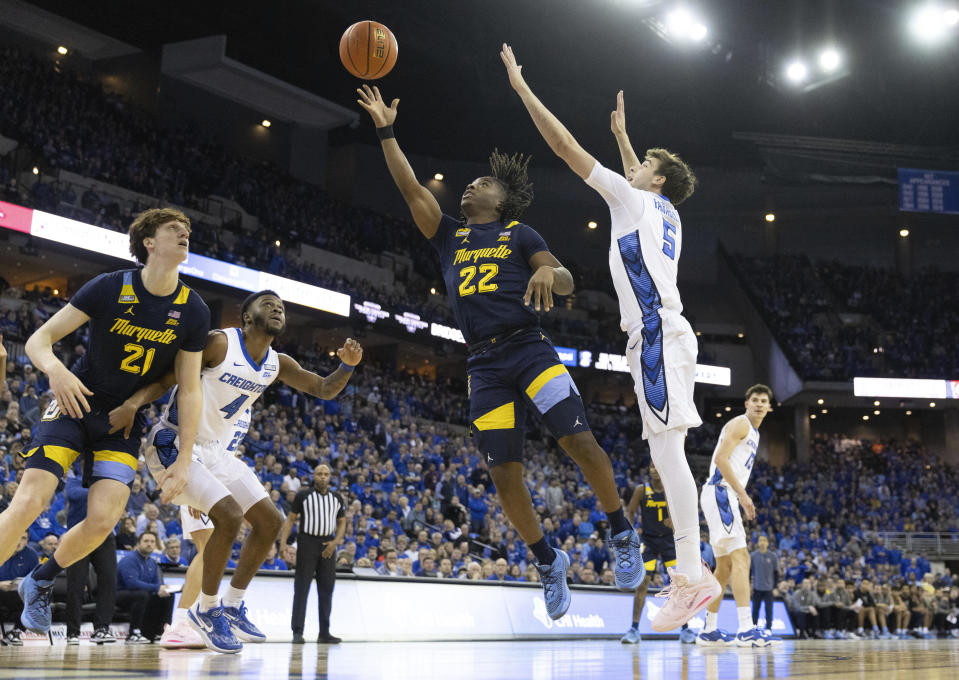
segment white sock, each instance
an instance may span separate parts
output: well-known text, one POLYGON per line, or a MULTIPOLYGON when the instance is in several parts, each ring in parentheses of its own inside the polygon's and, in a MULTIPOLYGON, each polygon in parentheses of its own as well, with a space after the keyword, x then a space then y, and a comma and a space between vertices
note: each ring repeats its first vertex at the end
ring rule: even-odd
POLYGON ((705 626, 703 632, 709 633, 715 631, 717 627, 718 612, 714 613, 707 610, 706 613, 705 626))
POLYGON ((742 607, 737 607, 738 627, 739 625, 738 632, 743 633, 753 629, 755 627, 752 622, 750 607, 749 605, 742 607))
POLYGON ((695 481, 689 467, 684 450, 685 430, 673 430, 651 435, 648 440, 652 459, 661 477, 671 518, 675 528, 674 534, 677 556, 677 571, 686 575, 691 584, 698 583, 703 577, 701 557, 699 549, 699 514, 698 493, 695 481))
POLYGON ((186 622, 188 614, 189 608, 183 608, 177 607, 174 611, 172 618, 171 625, 176 626, 177 624, 186 622))
POLYGON ((217 606, 219 598, 217 594, 209 595, 205 593, 201 592, 198 602, 198 611, 204 613, 217 606))
POLYGON ((245 594, 245 589, 238 589, 231 586, 228 586, 222 598, 222 602, 224 606, 235 608, 239 608, 243 602, 245 594))

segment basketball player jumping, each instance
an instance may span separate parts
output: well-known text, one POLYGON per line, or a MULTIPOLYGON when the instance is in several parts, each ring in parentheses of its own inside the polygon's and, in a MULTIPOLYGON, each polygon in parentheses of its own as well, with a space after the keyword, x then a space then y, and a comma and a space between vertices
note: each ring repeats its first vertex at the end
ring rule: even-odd
POLYGON ((652 623, 653 630, 664 632, 681 626, 722 592, 717 582, 702 563, 699 550, 699 525, 696 485, 684 454, 685 431, 702 423, 692 400, 697 346, 695 334, 684 317, 676 280, 682 241, 680 218, 674 206, 689 197, 695 188, 695 178, 686 164, 666 149, 650 149, 640 163, 625 133, 625 116, 621 92, 610 124, 617 140, 626 173, 626 178, 600 165, 530 90, 510 47, 504 43, 501 54, 509 79, 550 148, 606 200, 610 209, 612 246, 608 260, 621 311, 621 327, 628 336, 626 354, 634 381, 644 428, 643 435, 649 442, 652 459, 661 476, 674 529, 678 565, 671 573, 671 585, 660 594, 669 598, 652 623))
POLYGON ((721 432, 710 464, 709 479, 702 489, 701 498, 702 509, 709 529, 710 542, 716 558, 716 577, 722 588, 731 580, 738 616, 738 631, 735 637, 717 628, 717 619, 721 597, 710 603, 707 610, 705 627, 695 641, 701 645, 732 645, 750 647, 762 647, 782 641, 753 624, 750 608, 750 560, 740 507, 749 521, 755 517, 755 507, 745 488, 755 461, 759 440, 758 428, 769 410, 772 397, 772 390, 767 385, 755 384, 746 391, 745 412, 726 423, 721 432))
POLYGON ((571 601, 567 582, 568 554, 548 546, 524 480, 523 467, 524 425, 528 406, 535 410, 569 456, 578 464, 608 513, 617 587, 633 590, 644 577, 639 538, 623 512, 609 459, 590 431, 579 391, 539 324, 538 310, 548 311, 553 305, 552 291, 565 295, 573 292, 573 277, 550 252, 545 241, 534 229, 517 221, 532 199, 532 185, 527 182, 527 160, 520 156, 506 157, 495 151, 490 158, 492 175, 477 178, 466 187, 460 206, 466 223, 443 214, 435 197, 418 182, 391 129, 397 115, 398 98, 388 107, 377 88, 362 87, 358 102, 374 121, 390 173, 411 210, 415 224, 438 253, 452 309, 469 348, 467 364, 471 430, 477 440, 477 449, 487 458, 491 476, 507 517, 533 552, 542 581, 547 612, 555 620, 564 615, 571 601))
MULTIPOLYGON (((200 362, 209 327, 209 310, 203 300, 178 280, 178 267, 188 256, 190 220, 175 209, 150 209, 138 215, 129 228, 130 251, 144 267, 99 275, 80 288, 67 304, 30 336, 25 349, 33 364, 48 375, 54 397, 39 423, 30 449, 21 454, 27 459, 23 479, 9 508, 0 515, 0 564, 9 558, 23 532, 43 510, 64 475, 78 457, 84 456, 84 484, 90 487, 86 518, 65 533, 54 555, 20 582, 19 591, 25 602, 21 622, 32 631, 47 632, 51 622, 50 596, 56 574, 100 546, 124 512, 138 464, 140 432, 123 436, 109 432, 108 412, 138 390, 173 369, 182 389, 184 451, 192 451, 199 421, 200 391, 200 362), (70 372, 53 353, 53 344, 90 321, 90 347, 70 372)), ((165 502, 179 494, 188 481, 189 459, 174 463, 158 477, 165 502)), ((138 410, 129 417, 142 428, 146 417, 138 410)))
MULTIPOLYGON (((247 618, 243 601, 246 589, 276 540, 283 520, 253 470, 233 454, 249 429, 252 405, 276 379, 308 394, 330 400, 344 388, 362 356, 362 347, 350 338, 337 352, 342 365, 325 378, 303 368, 290 356, 278 353, 270 345, 286 328, 285 305, 276 293, 266 290, 250 295, 241 307, 242 329, 234 328, 212 331, 202 358, 202 410, 188 485, 172 502, 195 509, 209 516, 214 525, 203 553, 202 584, 195 608, 187 597, 182 597, 173 629, 166 636, 166 646, 191 646, 190 636, 182 629, 186 619, 200 634, 208 647, 227 654, 241 650, 243 641, 263 642, 267 637, 247 618), (217 594, 233 541, 244 517, 253 528, 245 540, 231 582, 220 602, 217 594)), ((176 387, 160 419, 148 435, 147 464, 156 477, 178 459, 179 423, 185 414, 176 387)), ((140 390, 111 415, 114 429, 130 428, 130 415, 165 392, 173 383, 173 375, 167 375, 164 380, 140 390)), ((196 593, 195 576, 189 575, 183 594, 196 593)), ((193 532, 203 526, 194 521, 185 521, 184 530, 193 532)))

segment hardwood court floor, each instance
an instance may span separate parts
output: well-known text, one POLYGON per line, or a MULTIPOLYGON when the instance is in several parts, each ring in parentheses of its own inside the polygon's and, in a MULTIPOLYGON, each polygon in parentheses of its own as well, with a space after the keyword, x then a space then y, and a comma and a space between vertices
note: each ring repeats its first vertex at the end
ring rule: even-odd
POLYGON ((222 655, 205 651, 167 651, 152 645, 130 647, 120 643, 98 647, 85 642, 78 647, 29 645, 20 648, 0 647, 0 678, 45 678, 118 680, 132 678, 281 680, 308 679, 510 680, 593 679, 625 680, 687 678, 708 680, 778 678, 879 678, 883 680, 943 680, 956 678, 959 665, 959 641, 788 641, 772 649, 720 649, 681 645, 676 641, 645 641, 634 647, 607 640, 552 640, 548 641, 347 643, 337 646, 272 644, 248 645, 240 655, 222 655))

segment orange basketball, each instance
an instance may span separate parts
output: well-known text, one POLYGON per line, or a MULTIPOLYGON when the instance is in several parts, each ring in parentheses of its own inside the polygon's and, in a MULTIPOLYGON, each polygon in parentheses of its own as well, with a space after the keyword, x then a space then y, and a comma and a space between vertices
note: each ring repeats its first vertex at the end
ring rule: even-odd
POLYGON ((342 35, 339 46, 339 56, 344 66, 352 75, 365 80, 378 79, 388 74, 396 63, 398 50, 397 42, 392 32, 385 26, 375 21, 367 20, 352 24, 342 35))

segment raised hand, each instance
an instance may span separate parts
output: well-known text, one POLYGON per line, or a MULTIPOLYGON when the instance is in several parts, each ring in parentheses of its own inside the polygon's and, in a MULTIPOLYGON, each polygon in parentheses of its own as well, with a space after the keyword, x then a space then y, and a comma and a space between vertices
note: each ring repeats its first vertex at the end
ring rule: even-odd
POLYGON ((337 355, 342 362, 349 366, 355 366, 362 360, 363 350, 359 343, 351 338, 348 338, 341 349, 337 350, 337 355))
POLYGON ((504 42, 500 55, 508 74, 511 86, 518 91, 527 86, 521 72, 523 67, 517 64, 516 59, 511 47, 504 42))
POLYGON ((385 102, 377 86, 371 88, 365 84, 362 87, 357 89, 359 96, 357 103, 369 113, 374 123, 375 127, 380 128, 392 125, 396 118, 397 114, 397 108, 400 100, 397 98, 393 100, 390 106, 386 106, 385 102))
POLYGON ((623 91, 621 89, 617 95, 617 102, 616 109, 611 112, 611 132, 615 135, 626 135, 626 129, 624 99, 623 91))

